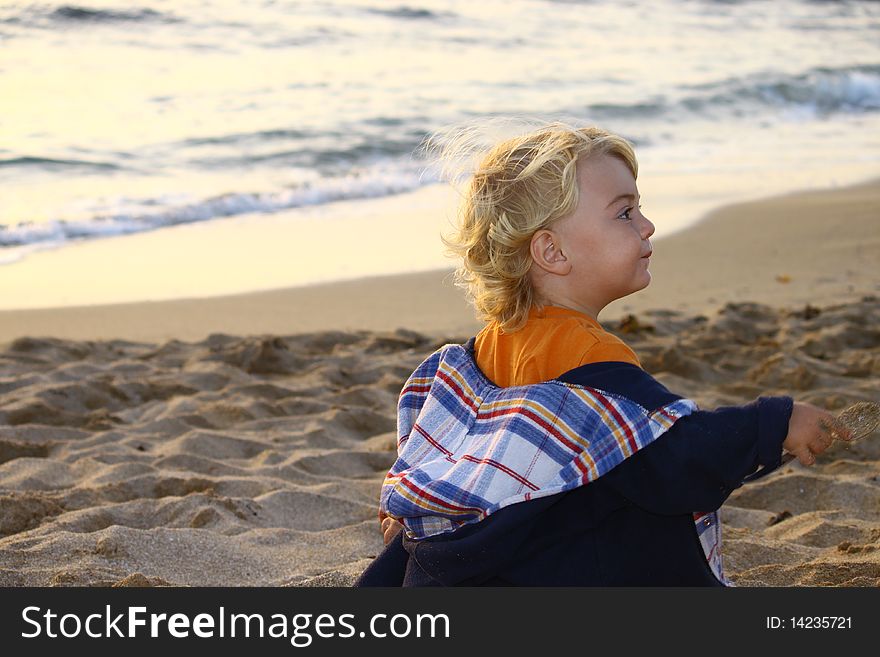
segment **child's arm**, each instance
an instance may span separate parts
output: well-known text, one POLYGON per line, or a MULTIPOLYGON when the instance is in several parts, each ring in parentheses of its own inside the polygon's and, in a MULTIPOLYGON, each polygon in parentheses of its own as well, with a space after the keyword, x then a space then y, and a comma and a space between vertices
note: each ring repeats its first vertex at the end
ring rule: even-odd
MULTIPOLYGON (((783 449, 796 455, 803 465, 813 465, 816 456, 829 447, 835 439, 849 440, 850 434, 831 414, 813 405, 793 401, 788 397, 762 397, 747 405, 719 408, 714 411, 698 411, 677 421, 668 432, 606 474, 601 480, 641 507, 658 514, 675 514, 714 510, 720 507, 733 490, 741 485, 743 478, 762 466, 771 469, 779 466, 783 449)), ((379 520, 385 546, 403 529, 398 521, 379 512, 379 520)))
POLYGON ((602 479, 630 501, 653 513, 672 514, 715 510, 720 507, 733 490, 741 485, 743 478, 762 466, 771 469, 779 466, 783 449, 795 454, 804 465, 815 463, 815 456, 829 447, 835 436, 848 440, 849 434, 830 413, 812 405, 793 401, 788 397, 762 397, 747 405, 719 408, 714 411, 698 411, 677 421, 668 432, 605 475, 602 479))

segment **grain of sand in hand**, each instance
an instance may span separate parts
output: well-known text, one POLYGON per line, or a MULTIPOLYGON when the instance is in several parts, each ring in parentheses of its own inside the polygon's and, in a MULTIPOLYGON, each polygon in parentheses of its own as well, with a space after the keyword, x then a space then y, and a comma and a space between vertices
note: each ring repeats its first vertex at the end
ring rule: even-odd
POLYGON ((880 426, 880 405, 869 402, 862 402, 853 405, 845 409, 839 414, 838 419, 851 433, 851 437, 849 442, 860 440, 874 433, 880 426))

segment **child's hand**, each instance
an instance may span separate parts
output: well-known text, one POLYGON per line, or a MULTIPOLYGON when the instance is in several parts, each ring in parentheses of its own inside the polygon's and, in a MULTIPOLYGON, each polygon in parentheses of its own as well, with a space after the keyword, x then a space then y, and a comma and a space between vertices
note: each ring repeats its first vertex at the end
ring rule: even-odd
POLYGON ((801 402, 794 402, 793 409, 790 420, 788 434, 783 444, 783 449, 796 456, 802 465, 809 466, 815 463, 816 456, 826 450, 832 444, 835 439, 850 440, 852 436, 849 430, 839 422, 835 416, 820 408, 810 404, 801 402))
POLYGON ((395 519, 379 511, 380 530, 383 532, 383 541, 384 545, 388 545, 399 532, 403 529, 403 525, 395 519))

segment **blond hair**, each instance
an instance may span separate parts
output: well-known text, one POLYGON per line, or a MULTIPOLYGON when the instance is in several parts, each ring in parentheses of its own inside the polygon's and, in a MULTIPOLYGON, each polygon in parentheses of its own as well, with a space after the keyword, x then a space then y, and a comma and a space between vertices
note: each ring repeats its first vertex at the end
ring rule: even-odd
MULTIPOLYGON (((458 214, 458 223, 451 235, 442 237, 450 255, 460 258, 460 265, 455 274, 455 283, 465 289, 481 321, 497 321, 504 331, 515 331, 525 323, 530 309, 537 301, 529 273, 531 265, 530 242, 535 233, 575 211, 579 198, 576 171, 577 160, 600 155, 611 155, 621 159, 637 178, 638 164, 631 144, 623 138, 596 127, 576 127, 560 122, 554 122, 504 140, 487 150, 467 180, 458 214)), ((474 150, 475 128, 463 128, 432 142, 445 162, 460 160, 474 150)))

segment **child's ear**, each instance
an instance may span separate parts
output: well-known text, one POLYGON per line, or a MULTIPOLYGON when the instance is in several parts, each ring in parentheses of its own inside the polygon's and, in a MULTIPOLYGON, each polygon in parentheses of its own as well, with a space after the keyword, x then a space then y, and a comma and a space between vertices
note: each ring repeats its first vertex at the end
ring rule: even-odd
POLYGON ((531 238, 530 249, 532 259, 536 265, 546 272, 564 276, 570 271, 571 266, 561 247, 557 238, 550 230, 543 229, 536 232, 531 238))

